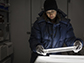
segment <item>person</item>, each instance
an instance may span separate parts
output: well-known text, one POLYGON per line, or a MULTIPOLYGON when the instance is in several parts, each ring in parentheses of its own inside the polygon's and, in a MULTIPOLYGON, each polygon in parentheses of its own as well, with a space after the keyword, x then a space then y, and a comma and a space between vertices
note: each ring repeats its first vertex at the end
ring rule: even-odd
MULTIPOLYGON (((41 55, 43 55, 39 53, 44 53, 43 49, 57 48, 62 47, 63 47, 64 42, 68 48, 68 46, 73 46, 75 46, 73 45, 77 46, 76 50, 74 50, 74 52, 78 52, 82 49, 83 45, 83 41, 80 39, 75 37, 72 26, 70 22, 70 19, 66 18, 67 15, 62 11, 59 9, 58 8, 56 1, 57 0, 45 0, 44 5, 44 10, 39 13, 39 17, 37 19, 34 23, 31 30, 30 40, 29 38, 30 47, 32 51, 30 63, 34 63, 34 62, 37 57, 37 56, 41 55)), ((46 55, 55 54, 61 54, 59 53, 50 53, 46 55)))

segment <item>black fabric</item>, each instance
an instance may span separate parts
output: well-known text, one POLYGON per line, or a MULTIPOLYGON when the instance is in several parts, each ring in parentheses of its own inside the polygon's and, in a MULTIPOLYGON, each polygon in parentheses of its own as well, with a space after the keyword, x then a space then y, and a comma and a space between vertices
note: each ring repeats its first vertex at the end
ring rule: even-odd
POLYGON ((38 54, 33 52, 32 51, 31 56, 30 63, 34 63, 36 59, 38 56, 38 54))
POLYGON ((56 0, 45 0, 44 5, 44 11, 46 12, 48 10, 56 10, 57 11, 58 10, 58 6, 57 5, 56 0))
MULTIPOLYGON (((36 52, 32 52, 31 55, 30 63, 34 63, 38 56, 42 56, 44 55, 37 54, 36 52)), ((61 55, 61 53, 49 53, 51 54, 46 54, 45 56, 54 55, 61 55)))
POLYGON ((37 52, 32 52, 31 55, 30 63, 34 63, 38 56, 44 56, 36 53, 37 52))

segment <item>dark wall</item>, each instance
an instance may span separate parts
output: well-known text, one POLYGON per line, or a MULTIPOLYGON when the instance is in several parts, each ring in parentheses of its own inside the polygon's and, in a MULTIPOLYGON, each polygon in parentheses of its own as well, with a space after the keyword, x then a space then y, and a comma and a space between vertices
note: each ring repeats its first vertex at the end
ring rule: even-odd
POLYGON ((84 1, 84 0, 71 0, 71 2, 69 4, 69 17, 71 20, 71 22, 73 26, 75 35, 76 35, 76 37, 82 38, 84 41, 84 27, 83 29, 84 25, 83 22, 84 24, 84 7, 83 9, 84 3, 83 5, 84 1))

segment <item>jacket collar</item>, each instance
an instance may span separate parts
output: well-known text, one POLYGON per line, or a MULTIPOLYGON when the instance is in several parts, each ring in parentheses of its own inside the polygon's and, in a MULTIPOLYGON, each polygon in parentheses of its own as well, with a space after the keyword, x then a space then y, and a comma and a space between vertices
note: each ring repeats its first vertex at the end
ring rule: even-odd
POLYGON ((70 19, 66 18, 62 18, 59 22, 59 23, 68 24, 70 21, 70 19))
MULTIPOLYGON (((64 12, 59 9, 58 9, 57 13, 60 15, 61 19, 59 22, 60 23, 68 24, 70 21, 70 19, 64 18, 67 16, 64 12)), ((37 17, 38 23, 44 22, 45 21, 43 17, 42 16, 44 12, 45 11, 41 11, 38 15, 41 17, 37 17)), ((49 20, 48 23, 51 23, 49 20)))
MULTIPOLYGON (((57 20, 60 22, 58 23, 60 26, 61 23, 66 24, 68 24, 70 21, 70 19, 64 18, 60 19, 62 20, 57 20)), ((44 18, 43 17, 38 17, 37 19, 39 24, 40 23, 45 22, 44 18)), ((48 19, 47 23, 52 24, 48 19)))

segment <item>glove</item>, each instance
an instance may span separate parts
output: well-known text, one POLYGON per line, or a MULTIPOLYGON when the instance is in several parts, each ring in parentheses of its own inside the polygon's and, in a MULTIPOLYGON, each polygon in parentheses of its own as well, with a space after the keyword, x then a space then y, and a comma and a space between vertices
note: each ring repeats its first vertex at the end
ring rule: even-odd
POLYGON ((82 43, 78 40, 76 40, 74 44, 75 47, 76 45, 76 50, 75 48, 74 52, 77 53, 82 49, 82 43))
POLYGON ((43 51, 44 47, 41 45, 38 45, 36 48, 36 52, 39 54, 45 53, 43 51))

